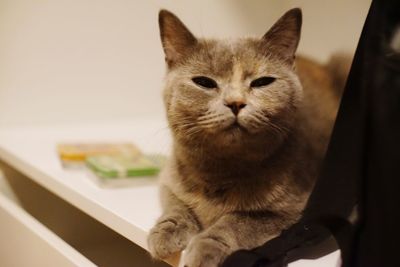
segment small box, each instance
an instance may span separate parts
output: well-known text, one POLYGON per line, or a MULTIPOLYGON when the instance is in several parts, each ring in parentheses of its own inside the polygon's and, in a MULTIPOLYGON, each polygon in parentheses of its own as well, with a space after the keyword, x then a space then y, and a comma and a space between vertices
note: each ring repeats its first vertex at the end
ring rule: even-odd
POLYGON ((84 166, 86 158, 91 156, 100 155, 123 155, 135 157, 142 154, 138 148, 134 145, 130 143, 121 143, 117 144, 113 143, 66 143, 57 145, 57 150, 60 158, 64 167, 75 167, 84 166))
POLYGON ((152 156, 140 155, 135 157, 123 155, 100 155, 98 156, 91 156, 86 159, 87 166, 95 175, 94 179, 100 186, 113 187, 119 187, 137 184, 146 180, 141 180, 140 177, 145 177, 156 176, 159 172, 165 159, 163 156, 152 156))

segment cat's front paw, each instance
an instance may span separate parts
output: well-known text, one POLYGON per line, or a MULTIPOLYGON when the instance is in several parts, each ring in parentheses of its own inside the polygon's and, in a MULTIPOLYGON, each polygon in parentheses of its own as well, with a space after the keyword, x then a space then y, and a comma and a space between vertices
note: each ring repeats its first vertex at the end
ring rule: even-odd
POLYGON ((229 244, 221 238, 217 236, 209 235, 205 233, 198 235, 191 240, 186 251, 184 259, 184 267, 216 267, 220 265, 224 260, 232 251, 232 250, 229 244))
POLYGON ((187 245, 188 241, 190 237, 190 232, 187 225, 181 222, 175 218, 167 218, 160 221, 152 228, 148 237, 148 244, 149 250, 153 258, 160 259, 166 259, 174 254, 183 250, 187 245))

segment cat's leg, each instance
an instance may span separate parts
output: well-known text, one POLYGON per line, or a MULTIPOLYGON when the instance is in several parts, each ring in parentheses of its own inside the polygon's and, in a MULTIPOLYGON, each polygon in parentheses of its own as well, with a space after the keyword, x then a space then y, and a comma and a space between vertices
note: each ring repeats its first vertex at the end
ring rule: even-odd
POLYGON ((294 220, 289 220, 286 218, 267 213, 256 214, 248 213, 235 213, 225 215, 218 220, 215 224, 193 238, 187 247, 184 262, 186 267, 218 267, 228 255, 237 250, 242 249, 250 249, 259 246, 280 234, 283 229, 294 223, 294 220))
POLYGON ((201 226, 193 212, 181 201, 164 185, 161 189, 161 198, 163 209, 163 214, 158 220, 155 226, 151 230, 148 237, 148 247, 153 258, 160 259, 167 259, 175 253, 185 249, 190 239, 201 230, 201 226))

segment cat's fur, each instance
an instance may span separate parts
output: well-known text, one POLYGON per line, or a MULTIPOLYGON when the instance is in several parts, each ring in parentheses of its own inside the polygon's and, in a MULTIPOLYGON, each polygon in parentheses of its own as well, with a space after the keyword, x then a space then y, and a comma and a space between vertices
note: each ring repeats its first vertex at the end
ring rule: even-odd
POLYGON ((338 106, 338 98, 333 87, 334 81, 327 68, 305 58, 295 58, 295 52, 300 38, 301 20, 301 9, 291 9, 261 38, 247 38, 231 41, 198 39, 169 11, 161 11, 159 15, 161 37, 168 67, 164 95, 164 99, 169 123, 173 136, 173 155, 161 175, 161 199, 163 213, 150 233, 148 241, 152 257, 164 259, 186 248, 185 266, 191 267, 218 266, 226 256, 236 250, 253 248, 264 243, 298 220, 313 186, 319 165, 325 151, 338 106), (219 86, 211 89, 203 88, 192 81, 194 76, 206 76, 215 80, 219 86), (277 78, 270 85, 257 88, 250 88, 251 81, 263 76, 271 76, 277 78), (241 104, 241 108, 236 116, 228 106, 241 104))

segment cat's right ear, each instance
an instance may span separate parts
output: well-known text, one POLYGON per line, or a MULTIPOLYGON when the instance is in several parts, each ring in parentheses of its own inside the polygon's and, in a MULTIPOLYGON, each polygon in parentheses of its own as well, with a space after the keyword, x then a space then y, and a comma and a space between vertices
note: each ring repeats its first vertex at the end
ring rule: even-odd
POLYGON ((302 13, 301 9, 297 8, 293 8, 285 13, 271 28, 267 33, 263 36, 262 41, 263 46, 272 53, 279 55, 286 61, 291 64, 294 62, 295 54, 297 47, 299 43, 301 33, 302 17, 302 13))
POLYGON ((197 40, 195 37, 179 19, 172 13, 166 10, 161 10, 159 13, 159 20, 160 34, 165 56, 166 61, 169 67, 171 67, 185 57, 190 50, 197 44, 197 40))

